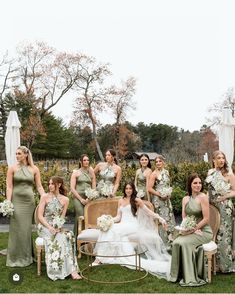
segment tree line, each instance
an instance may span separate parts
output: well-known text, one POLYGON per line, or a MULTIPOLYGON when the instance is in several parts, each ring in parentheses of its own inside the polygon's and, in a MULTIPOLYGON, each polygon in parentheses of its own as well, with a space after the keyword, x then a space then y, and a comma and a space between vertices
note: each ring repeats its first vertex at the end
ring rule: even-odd
MULTIPOLYGON (((116 150, 118 159, 123 160, 127 153, 136 151, 153 152, 164 154, 170 162, 174 162, 202 160, 204 152, 210 153, 218 147, 218 142, 215 135, 209 126, 205 125, 199 131, 189 132, 174 126, 151 123, 147 125, 143 122, 134 125, 127 121, 127 116, 130 111, 135 109, 134 97, 136 89, 136 80, 132 75, 118 85, 112 83, 111 65, 99 63, 94 57, 79 53, 60 52, 42 42, 26 44, 21 44, 17 49, 15 57, 11 57, 6 53, 0 61, 0 159, 4 159, 4 137, 6 129, 6 121, 10 110, 16 109, 22 126, 21 131, 21 143, 31 149, 36 159, 65 158, 78 158, 82 153, 86 153, 96 160, 103 160, 103 153, 108 147, 116 150), (62 119, 55 117, 52 112, 54 106, 70 95, 74 100, 74 110, 69 125, 65 125, 62 119), (108 112, 113 123, 102 125, 99 119, 103 112, 108 112)), ((212 111, 220 111, 223 105, 229 105, 233 111, 235 102, 233 89, 229 89, 223 102, 211 106, 212 111)))

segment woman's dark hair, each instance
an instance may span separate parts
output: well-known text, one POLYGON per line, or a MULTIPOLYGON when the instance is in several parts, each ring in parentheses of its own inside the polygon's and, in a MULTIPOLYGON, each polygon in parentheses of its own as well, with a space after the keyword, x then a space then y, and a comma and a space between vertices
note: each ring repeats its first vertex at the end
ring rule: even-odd
POLYGON ((123 190, 123 194, 124 194, 123 198, 127 197, 125 190, 128 184, 129 185, 130 185, 133 191, 133 192, 130 199, 131 210, 133 215, 136 216, 137 208, 136 201, 135 201, 137 193, 135 187, 134 183, 132 182, 129 182, 125 183, 123 190))
POLYGON ((52 181, 54 185, 59 186, 59 193, 66 196, 67 194, 67 190, 64 185, 64 181, 63 178, 62 178, 58 176, 54 176, 50 178, 52 181), (60 187, 59 185, 60 183, 60 187))
POLYGON ((221 173, 224 175, 228 173, 229 173, 229 169, 227 160, 225 155, 222 151, 218 150, 217 150, 213 152, 212 157, 212 164, 213 168, 215 167, 214 162, 214 161, 219 154, 222 154, 225 160, 224 165, 222 168, 220 168, 221 173))
POLYGON ((202 178, 196 173, 192 173, 188 178, 187 184, 187 188, 188 194, 190 197, 192 194, 192 189, 191 185, 193 181, 195 178, 199 178, 201 181, 202 186, 201 191, 203 191, 204 187, 202 178))
POLYGON ((115 164, 118 164, 116 157, 116 153, 115 150, 111 149, 107 149, 105 153, 110 152, 111 155, 113 156, 115 164))
POLYGON ((83 161, 84 157, 87 157, 89 160, 89 156, 86 154, 82 154, 79 160, 79 167, 80 169, 83 165, 83 161))
POLYGON ((151 165, 149 157, 146 153, 144 153, 140 155, 139 160, 140 163, 140 159, 143 157, 146 157, 148 160, 147 168, 148 166, 151 170, 151 165))

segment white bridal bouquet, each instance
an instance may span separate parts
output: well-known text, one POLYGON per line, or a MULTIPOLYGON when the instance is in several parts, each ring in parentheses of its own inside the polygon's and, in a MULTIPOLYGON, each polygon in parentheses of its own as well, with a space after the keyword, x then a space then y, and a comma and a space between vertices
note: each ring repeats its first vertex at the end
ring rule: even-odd
POLYGON ((53 218, 52 225, 54 228, 58 228, 58 229, 62 228, 65 222, 65 218, 60 216, 56 216, 53 218))
POLYGON ((186 230, 191 230, 195 228, 197 224, 197 223, 196 219, 194 215, 190 215, 192 216, 186 216, 183 220, 180 226, 181 229, 186 230))
POLYGON ((104 232, 108 231, 112 226, 114 222, 113 219, 114 218, 110 215, 105 215, 105 214, 97 218, 97 228, 104 232))
POLYGON ((9 200, 5 199, 7 200, 5 200, 1 203, 0 204, 0 213, 4 214, 2 215, 4 216, 8 216, 13 215, 14 209, 13 203, 9 200))
POLYGON ((97 190, 96 189, 88 188, 85 190, 85 194, 86 196, 89 200, 93 200, 99 198, 99 194, 97 190))

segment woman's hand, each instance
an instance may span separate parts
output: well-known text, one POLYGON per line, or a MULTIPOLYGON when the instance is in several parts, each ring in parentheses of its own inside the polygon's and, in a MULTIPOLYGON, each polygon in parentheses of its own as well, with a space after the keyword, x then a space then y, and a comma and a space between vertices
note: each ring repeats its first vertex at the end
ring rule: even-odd
POLYGON ((60 231, 60 230, 55 228, 51 226, 48 228, 48 229, 50 233, 54 235, 60 231))
POLYGON ((83 199, 83 197, 80 201, 84 206, 89 202, 89 199, 83 199))
POLYGON ((223 202, 229 198, 225 195, 223 196, 219 196, 216 201, 217 202, 223 202))

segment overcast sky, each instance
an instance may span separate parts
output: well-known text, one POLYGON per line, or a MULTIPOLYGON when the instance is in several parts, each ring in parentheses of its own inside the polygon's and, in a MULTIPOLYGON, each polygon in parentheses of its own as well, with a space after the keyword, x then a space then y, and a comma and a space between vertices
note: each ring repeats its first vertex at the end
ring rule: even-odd
MULTIPOLYGON (((194 1, 186 0, 43 0, 1 0, 0 4, 1 12, 0 22, 1 42, 0 54, 7 50, 12 51, 22 41, 43 41, 59 50, 66 51, 78 51, 96 57, 99 61, 111 63, 114 83, 132 76, 137 77, 137 91, 134 98, 138 109, 129 116, 128 120, 135 124, 141 121, 147 123, 161 123, 179 127, 189 131, 198 130, 205 123, 208 116, 208 107, 219 101, 228 88, 235 86, 235 1, 199 0, 194 1)), ((71 116, 72 108, 72 100, 68 96, 55 107, 54 113, 68 122, 71 116)), ((112 123, 111 117, 105 117, 106 122, 112 123)))

